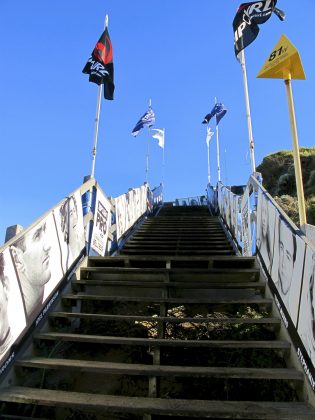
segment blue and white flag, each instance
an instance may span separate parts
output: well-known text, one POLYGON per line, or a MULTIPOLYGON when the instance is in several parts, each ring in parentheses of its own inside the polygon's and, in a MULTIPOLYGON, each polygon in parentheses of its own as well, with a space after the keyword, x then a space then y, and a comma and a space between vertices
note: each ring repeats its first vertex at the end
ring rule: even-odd
POLYGON ((226 114, 227 110, 222 103, 216 103, 215 105, 209 114, 206 115, 202 123, 204 124, 208 124, 211 118, 215 116, 216 116, 216 125, 218 125, 220 121, 223 117, 226 114))
POLYGON ((153 129, 151 130, 156 132, 152 135, 152 137, 157 139, 158 141, 158 145, 162 148, 164 149, 164 145, 165 131, 164 129, 153 129))
POLYGON ((155 115, 151 107, 149 107, 148 111, 143 115, 137 123, 133 130, 131 134, 135 137, 143 127, 148 126, 148 127, 152 126, 155 122, 155 115))

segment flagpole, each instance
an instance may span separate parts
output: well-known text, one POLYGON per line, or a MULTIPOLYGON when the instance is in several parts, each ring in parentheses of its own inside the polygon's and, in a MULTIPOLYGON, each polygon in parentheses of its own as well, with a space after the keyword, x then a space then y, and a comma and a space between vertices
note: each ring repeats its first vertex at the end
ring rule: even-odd
POLYGON ((150 141, 151 129, 149 125, 148 130, 148 138, 147 145, 146 162, 146 181, 148 184, 148 178, 149 162, 149 143, 150 141))
POLYGON ((164 153, 165 145, 165 130, 163 127, 163 134, 164 138, 163 136, 164 141, 162 154, 162 184, 164 187, 164 178, 165 162, 165 157, 164 153))
MULTIPOLYGON (((92 153, 92 159, 91 174, 91 178, 94 178, 95 168, 95 164, 97 149, 98 136, 99 126, 100 109, 101 105, 101 98, 103 86, 103 84, 100 84, 98 88, 97 102, 96 113, 95 122, 94 137, 92 153)), ((106 15, 104 28, 105 30, 107 26, 108 28, 108 15, 106 15)))
POLYGON ((220 155, 219 138, 219 134, 218 123, 216 126, 216 137, 217 155, 217 166, 218 182, 222 181, 221 180, 220 163, 220 155))
MULTIPOLYGON (((149 145, 151 133, 151 129, 149 125, 148 127, 148 138, 147 145, 146 162, 146 181, 148 184, 148 179, 149 163, 149 145)), ((149 108, 151 108, 151 99, 149 99, 149 108)))
POLYGON ((246 114, 248 130, 249 142, 250 157, 251 161, 251 167, 252 173, 256 172, 255 156, 254 151, 254 143, 252 129, 249 98, 248 88, 247 77, 246 67, 245 56, 245 52, 243 48, 240 53, 240 62, 242 69, 244 86, 244 90, 246 107, 246 114))
POLYGON ((298 203, 300 226, 307 224, 305 205, 304 193, 302 175, 301 164, 299 150, 298 136, 296 122, 295 114, 293 97, 291 79, 291 74, 288 79, 285 80, 285 84, 288 103, 290 122, 291 131, 293 148, 293 152, 296 182, 298 203))
POLYGON ((208 156, 208 184, 210 184, 210 146, 209 148, 210 144, 210 141, 207 142, 208 156))
MULTIPOLYGON (((219 138, 219 131, 217 121, 216 119, 216 139, 217 157, 217 181, 220 182, 221 180, 220 163, 220 155, 219 138)), ((215 96, 215 106, 217 103, 217 99, 215 96)))

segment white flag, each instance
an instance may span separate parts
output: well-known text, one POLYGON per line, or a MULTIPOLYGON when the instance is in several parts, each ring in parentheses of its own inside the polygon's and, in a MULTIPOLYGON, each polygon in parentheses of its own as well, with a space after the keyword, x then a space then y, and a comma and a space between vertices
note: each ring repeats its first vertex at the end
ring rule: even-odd
POLYGON ((211 138, 214 134, 214 132, 212 132, 210 127, 207 127, 207 133, 206 142, 208 147, 209 147, 209 143, 211 138))
POLYGON ((157 132, 153 134, 152 137, 158 139, 158 145, 162 148, 164 149, 164 133, 165 135, 164 129, 153 129, 151 130, 157 132))

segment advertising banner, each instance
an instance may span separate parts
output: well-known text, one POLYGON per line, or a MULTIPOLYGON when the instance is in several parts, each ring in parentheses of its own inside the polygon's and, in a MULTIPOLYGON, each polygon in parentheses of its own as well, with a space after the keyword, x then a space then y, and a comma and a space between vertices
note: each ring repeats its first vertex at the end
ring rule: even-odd
POLYGON ((13 350, 30 327, 38 323, 43 316, 43 312, 55 298, 52 296, 58 286, 73 263, 80 255, 85 246, 82 205, 80 192, 78 191, 66 199, 15 241, 0 254, 0 375, 4 372, 15 354, 13 350))
POLYGON ((264 193, 260 189, 258 194, 257 217, 257 248, 265 264, 267 272, 271 275, 271 269, 273 260, 274 252, 275 233, 276 213, 276 209, 275 207, 264 193))
POLYGON ((108 237, 109 229, 111 221, 111 203, 98 188, 96 198, 96 203, 93 228, 91 244, 92 249, 96 252, 101 256, 105 256, 108 237))
POLYGON ((250 219, 249 194, 249 193, 248 189, 246 189, 243 195, 241 203, 241 207, 242 229, 242 255, 245 256, 251 256, 251 240, 250 219))
POLYGON ((301 298, 300 312, 298 324, 298 331, 307 353, 312 361, 314 369, 315 367, 315 290, 314 286, 315 276, 315 252, 307 245, 305 260, 305 264, 303 280, 303 286, 301 298))
POLYGON ((69 269, 73 263, 79 256, 85 246, 85 237, 83 221, 83 212, 81 196, 79 190, 65 199, 60 206, 56 207, 53 212, 60 245, 63 273, 65 274, 69 269))
POLYGON ((20 288, 12 261, 9 249, 7 249, 2 253, 0 255, 0 367, 2 362, 9 354, 10 348, 26 326, 26 320, 24 307, 20 288))
POLYGON ((116 216, 117 236, 117 241, 126 232, 130 229, 137 220, 146 212, 147 208, 147 186, 142 186, 139 188, 133 189, 129 189, 128 193, 122 195, 116 198, 115 199, 116 216))
POLYGON ((271 273, 271 276, 279 293, 281 299, 294 325, 296 326, 298 313, 300 292, 302 285, 302 279, 304 262, 305 246, 305 242, 295 233, 290 225, 280 216, 276 218, 275 231, 275 240, 271 273))

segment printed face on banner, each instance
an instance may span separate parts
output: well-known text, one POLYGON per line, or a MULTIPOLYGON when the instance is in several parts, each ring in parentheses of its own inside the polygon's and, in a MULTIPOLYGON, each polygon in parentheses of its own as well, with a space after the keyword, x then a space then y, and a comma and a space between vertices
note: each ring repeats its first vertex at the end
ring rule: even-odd
POLYGON ((79 255, 85 246, 82 203, 81 200, 81 195, 79 191, 69 197, 58 207, 54 211, 54 216, 56 223, 58 236, 59 238, 62 255, 62 266, 64 275, 79 255))
POLYGON ((274 252, 273 253, 274 247, 276 208, 263 192, 260 189, 258 197, 257 218, 257 247, 264 262, 267 270, 270 275, 273 258, 274 252))
POLYGON ((2 361, 8 353, 11 347, 14 342, 24 329, 26 325, 25 317, 21 293, 18 283, 9 250, 8 248, 2 253, 0 255, 0 366, 2 361))
POLYGON ((314 285, 315 281, 315 253, 308 245, 306 251, 304 270, 303 285, 301 300, 298 328, 298 332, 301 338, 305 348, 312 361, 314 368, 315 366, 315 289, 314 285))
POLYGON ((305 242, 298 236, 294 232, 282 217, 276 217, 275 235, 274 256, 272 267, 272 278, 276 286, 282 300, 294 324, 296 325, 298 308, 304 261, 305 246, 305 242))
POLYGON ((10 247, 12 256, 17 273, 19 282, 21 288, 23 301, 28 322, 32 320, 41 307, 45 298, 44 294, 46 286, 53 287, 59 282, 62 277, 60 250, 52 212, 47 217, 40 222, 28 232, 20 238, 10 247))

